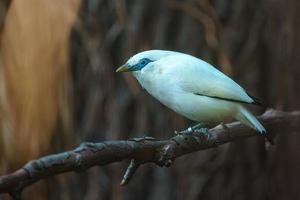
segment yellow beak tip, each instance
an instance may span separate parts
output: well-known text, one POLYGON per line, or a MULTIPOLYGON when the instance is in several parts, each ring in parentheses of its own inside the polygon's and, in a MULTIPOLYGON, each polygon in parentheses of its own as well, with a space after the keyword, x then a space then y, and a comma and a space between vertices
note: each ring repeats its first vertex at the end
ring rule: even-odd
POLYGON ((115 71, 118 72, 127 72, 128 70, 126 66, 122 66, 120 67, 115 71))

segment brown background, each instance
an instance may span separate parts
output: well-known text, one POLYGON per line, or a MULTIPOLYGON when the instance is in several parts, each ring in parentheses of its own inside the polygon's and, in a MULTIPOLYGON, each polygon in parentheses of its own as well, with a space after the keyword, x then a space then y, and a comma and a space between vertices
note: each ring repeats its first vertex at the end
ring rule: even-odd
MULTIPOLYGON (((176 114, 163 106, 144 91, 130 74, 116 74, 114 69, 126 61, 129 56, 146 49, 166 49, 185 52, 207 60, 231 77, 253 94, 261 98, 270 107, 287 111, 300 109, 300 21, 300 2, 296 0, 188 0, 184 1, 174 0, 87 0, 80 2, 80 0, 6 0, 0 2, 0 142, 0 172, 4 174, 20 167, 29 160, 40 156, 73 148, 84 141, 97 141, 128 138, 146 135, 163 138, 170 137, 174 130, 180 130, 193 123, 176 114)), ((151 165, 141 167, 128 186, 120 188, 119 183, 127 163, 125 162, 104 167, 95 167, 80 174, 70 173, 47 179, 25 190, 25 199, 114 199, 176 199, 300 199, 299 173, 300 163, 300 131, 276 138, 276 145, 267 151, 261 138, 255 138, 239 141, 216 148, 192 154, 178 159, 170 169, 161 168, 151 165)), ((253 111, 259 114, 264 111, 254 107, 253 111)))

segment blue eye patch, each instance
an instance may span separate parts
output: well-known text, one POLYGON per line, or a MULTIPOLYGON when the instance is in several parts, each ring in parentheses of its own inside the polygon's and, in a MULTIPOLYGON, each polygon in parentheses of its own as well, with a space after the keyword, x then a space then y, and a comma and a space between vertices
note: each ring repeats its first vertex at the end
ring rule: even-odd
POLYGON ((147 58, 142 58, 142 60, 141 58, 137 64, 136 64, 134 68, 135 68, 135 71, 140 70, 145 67, 148 63, 153 62, 153 61, 147 58))

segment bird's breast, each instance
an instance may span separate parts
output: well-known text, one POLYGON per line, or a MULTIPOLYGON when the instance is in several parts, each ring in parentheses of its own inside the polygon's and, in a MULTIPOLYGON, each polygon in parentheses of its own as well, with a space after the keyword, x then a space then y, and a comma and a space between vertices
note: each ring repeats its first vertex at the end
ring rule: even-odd
POLYGON ((143 88, 150 94, 157 99, 162 103, 169 107, 174 103, 174 94, 177 93, 178 88, 178 84, 176 84, 172 78, 166 76, 161 73, 142 73, 140 72, 135 74, 135 76, 143 88))

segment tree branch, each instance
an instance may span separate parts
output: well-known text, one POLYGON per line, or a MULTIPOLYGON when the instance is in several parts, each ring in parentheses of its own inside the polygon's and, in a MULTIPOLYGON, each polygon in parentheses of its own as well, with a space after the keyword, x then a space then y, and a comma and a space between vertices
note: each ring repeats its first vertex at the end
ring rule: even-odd
MULTIPOLYGON (((94 166, 106 165, 115 162, 119 162, 123 160, 131 160, 121 183, 123 185, 127 183, 140 165, 151 162, 161 166, 169 167, 175 159, 183 155, 193 152, 218 146, 218 145, 253 136, 259 136, 256 132, 242 125, 238 122, 234 122, 226 125, 220 125, 209 130, 210 132, 210 138, 203 135, 196 134, 192 135, 177 135, 169 139, 162 140, 149 137, 126 140, 99 142, 101 143, 83 143, 77 148, 73 150, 57 154, 46 156, 39 159, 28 162, 24 167, 10 174, 0 176, 0 193, 10 193, 14 199, 20 199, 22 190, 26 187, 42 179, 62 173, 72 171, 80 172, 94 166)), ((291 133, 300 130, 300 111, 289 112, 285 112, 273 110, 269 110, 259 118, 268 131, 272 139, 278 134, 285 133, 291 133)))

